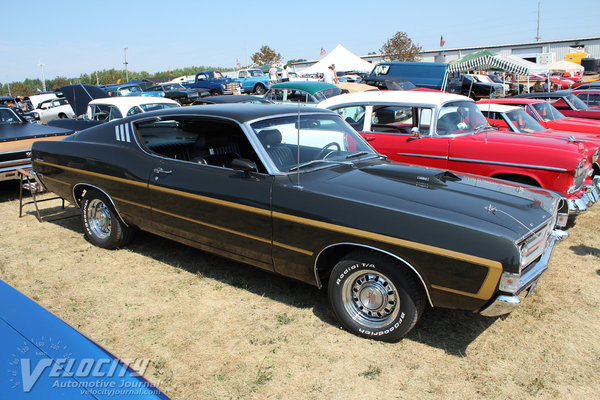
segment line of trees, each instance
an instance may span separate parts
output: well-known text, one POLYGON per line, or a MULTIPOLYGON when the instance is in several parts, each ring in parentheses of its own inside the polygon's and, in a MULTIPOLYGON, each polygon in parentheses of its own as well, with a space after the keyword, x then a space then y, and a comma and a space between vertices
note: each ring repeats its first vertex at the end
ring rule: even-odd
MULTIPOLYGON (((386 41, 380 50, 384 59, 390 61, 417 61, 421 59, 422 47, 412 41, 405 32, 397 32, 394 36, 386 41)), ((125 82, 126 70, 108 69, 110 70, 95 71, 90 74, 82 74, 76 78, 57 77, 53 79, 46 80, 46 90, 55 90, 65 85, 83 83, 81 84, 101 85, 125 82)), ((230 71, 234 68, 222 68, 202 66, 194 66, 150 74, 145 71, 137 72, 128 70, 129 80, 142 80, 146 78, 173 78, 185 75, 195 75, 198 71, 216 69, 222 71, 230 71)), ((0 84, 0 95, 29 96, 41 91, 43 86, 40 79, 26 79, 21 82, 13 82, 9 84, 0 84)), ((263 45, 258 52, 254 53, 251 58, 254 63, 259 65, 276 64, 282 62, 282 56, 267 45, 263 45)), ((302 59, 288 61, 288 65, 291 61, 307 61, 302 59)))

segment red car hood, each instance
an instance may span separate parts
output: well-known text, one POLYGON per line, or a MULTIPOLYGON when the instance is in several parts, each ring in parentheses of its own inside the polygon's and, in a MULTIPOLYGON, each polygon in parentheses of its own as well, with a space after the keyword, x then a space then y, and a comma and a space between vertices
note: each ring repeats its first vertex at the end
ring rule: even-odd
MULTIPOLYGON (((564 139, 551 137, 546 137, 539 135, 507 133, 499 132, 487 132, 487 141, 491 143, 500 143, 509 145, 511 144, 515 145, 535 147, 539 150, 545 148, 549 150, 556 149, 566 150, 569 149, 573 152, 585 154, 587 146, 580 142, 576 142, 570 143, 564 139)), ((486 133, 480 133, 484 135, 486 133)))

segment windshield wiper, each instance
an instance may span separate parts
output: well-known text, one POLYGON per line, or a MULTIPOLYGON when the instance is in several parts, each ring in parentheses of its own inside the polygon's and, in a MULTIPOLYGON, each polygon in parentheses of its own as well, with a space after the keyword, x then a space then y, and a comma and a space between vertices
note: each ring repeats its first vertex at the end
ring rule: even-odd
POLYGON ((358 157, 369 154, 369 152, 365 151, 362 151, 348 155, 344 158, 349 159, 353 158, 358 157))
POLYGON ((342 162, 338 161, 326 160, 320 159, 318 160, 312 160, 298 165, 290 168, 288 171, 291 172, 297 170, 303 169, 307 167, 311 166, 315 164, 321 163, 338 164, 342 164, 342 162))
POLYGON ((493 127, 489 125, 483 124, 475 128, 474 131, 476 133, 482 130, 489 129, 493 129, 493 127))

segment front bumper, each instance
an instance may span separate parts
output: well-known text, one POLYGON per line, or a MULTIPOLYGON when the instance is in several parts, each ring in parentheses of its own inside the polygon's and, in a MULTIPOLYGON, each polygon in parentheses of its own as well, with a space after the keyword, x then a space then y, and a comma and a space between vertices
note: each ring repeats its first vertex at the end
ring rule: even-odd
POLYGON ((596 176, 590 183, 585 185, 582 189, 581 195, 577 197, 568 198, 569 214, 578 214, 583 212, 587 210, 589 206, 593 205, 599 200, 600 196, 600 176, 596 176))
POLYGON ((532 266, 520 277, 518 290, 513 294, 499 294, 486 306, 479 311, 481 315, 493 317, 509 313, 519 306, 522 298, 526 297, 533 292, 541 275, 548 269, 548 264, 555 245, 558 242, 569 236, 568 231, 554 230, 548 245, 539 260, 532 266))

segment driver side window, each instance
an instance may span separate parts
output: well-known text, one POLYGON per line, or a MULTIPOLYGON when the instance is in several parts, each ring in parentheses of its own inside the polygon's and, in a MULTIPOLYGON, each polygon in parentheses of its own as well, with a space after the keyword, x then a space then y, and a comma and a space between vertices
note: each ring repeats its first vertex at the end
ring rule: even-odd
POLYGON ((352 128, 359 132, 363 130, 364 126, 365 110, 366 112, 365 106, 358 105, 360 106, 353 106, 343 107, 335 110, 345 122, 352 126, 352 128))

